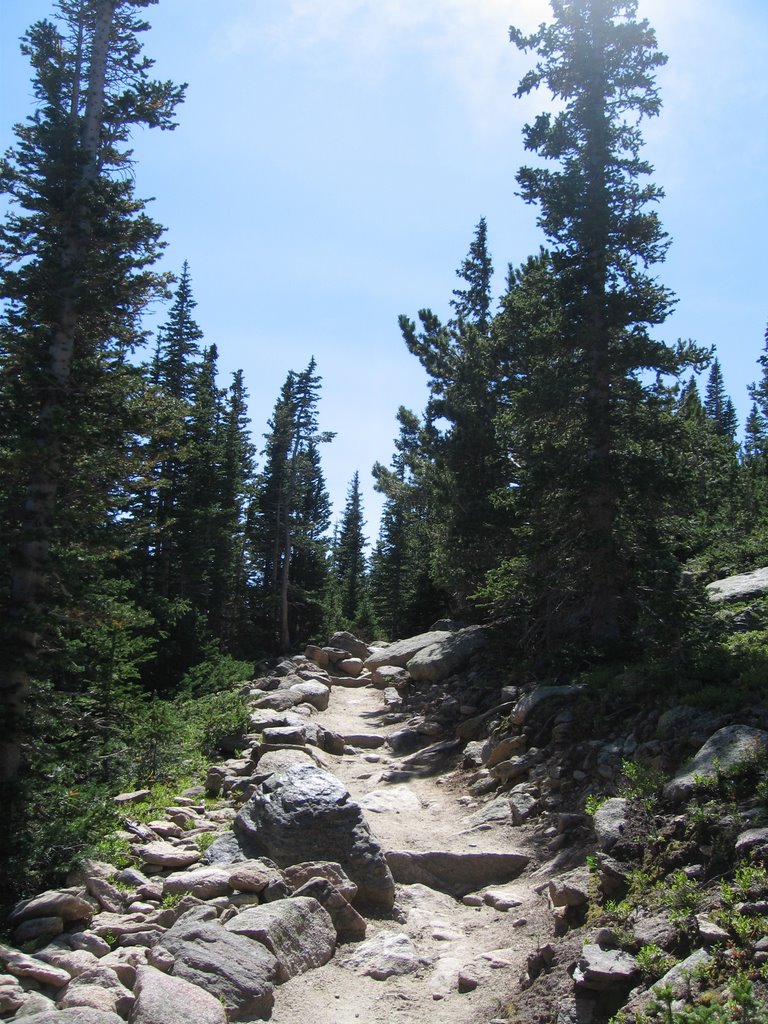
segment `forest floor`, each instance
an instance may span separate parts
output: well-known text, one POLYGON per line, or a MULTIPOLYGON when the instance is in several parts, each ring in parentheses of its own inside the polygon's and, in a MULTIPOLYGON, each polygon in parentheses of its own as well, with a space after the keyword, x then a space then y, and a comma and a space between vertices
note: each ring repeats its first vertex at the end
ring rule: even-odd
MULTIPOLYGON (((504 1000, 517 989, 528 955, 548 939, 552 927, 546 899, 536 891, 547 879, 539 870, 535 838, 531 830, 506 824, 473 824, 468 819, 480 804, 467 794, 462 771, 421 776, 404 782, 387 778, 398 771, 399 759, 386 747, 341 757, 324 756, 328 767, 348 788, 353 798, 363 806, 369 825, 385 851, 523 852, 532 858, 524 874, 504 887, 519 899, 520 905, 503 912, 486 905, 473 908, 450 896, 421 885, 398 886, 395 914, 381 919, 368 919, 368 940, 384 931, 404 934, 414 943, 421 964, 416 972, 379 981, 356 973, 342 964, 356 946, 341 946, 330 964, 297 977, 277 988, 272 1024, 294 1024, 305 1021, 315 1024, 388 1024, 399 1021, 405 1024, 482 1024, 505 1017, 504 1000), (458 972, 478 982, 473 991, 459 993, 458 972)), ((384 736, 403 726, 386 713, 380 690, 333 686, 329 710, 317 716, 322 726, 347 736, 364 733, 384 736)))

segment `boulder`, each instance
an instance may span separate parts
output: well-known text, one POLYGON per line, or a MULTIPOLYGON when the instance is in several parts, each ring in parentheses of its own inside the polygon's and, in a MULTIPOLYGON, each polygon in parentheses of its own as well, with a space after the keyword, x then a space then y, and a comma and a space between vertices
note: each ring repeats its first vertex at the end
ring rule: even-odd
POLYGON ((768 732, 743 725, 731 725, 720 729, 710 737, 684 769, 666 785, 664 792, 666 797, 674 803, 679 803, 687 799, 693 792, 698 781, 714 780, 720 772, 724 772, 768 752, 768 732))
POLYGON ((626 828, 629 803, 625 798, 613 797, 601 804, 595 813, 593 820, 594 829, 597 839, 598 847, 604 852, 609 852, 623 836, 626 828))
POLYGON ((586 944, 583 949, 582 954, 573 972, 573 977, 576 987, 600 992, 629 990, 640 973, 637 961, 629 954, 620 950, 605 950, 595 944, 586 944))
POLYGON ((407 671, 414 680, 421 682, 438 682, 457 672, 466 665, 470 658, 487 644, 487 636, 481 627, 472 627, 455 633, 450 633, 418 651, 406 664, 407 671))
POLYGON ((422 965, 412 941, 405 934, 383 930, 373 938, 358 945, 352 955, 341 961, 342 965, 362 975, 381 981, 393 976, 400 976, 416 972, 422 965))
POLYGON ((499 853, 485 852, 454 853, 448 852, 430 852, 388 851, 386 857, 395 881, 408 885, 418 883, 459 898, 484 886, 508 882, 517 877, 530 861, 528 856, 518 852, 499 853))
POLYGON ((718 603, 745 601, 765 595, 768 590, 768 567, 763 567, 750 572, 731 576, 711 583, 705 589, 711 601, 718 603))
POLYGON ((452 634, 447 631, 433 631, 395 642, 387 647, 375 649, 365 662, 365 667, 371 671, 385 665, 403 667, 422 650, 432 645, 448 639, 452 634))
POLYGON ((227 1013, 219 1000, 199 987, 180 978, 170 976, 150 966, 143 966, 138 969, 134 992, 136 999, 127 1024, 223 1024, 227 1024, 227 1013))
POLYGON ((8 975, 0 974, 0 1015, 6 1016, 14 1013, 23 1006, 27 999, 27 994, 15 977, 8 975))
POLYGON ((353 801, 343 784, 331 774, 313 765, 296 765, 265 781, 263 788, 246 803, 235 819, 233 827, 241 846, 249 857, 268 857, 283 867, 311 859, 337 861, 346 873, 359 886, 356 903, 390 910, 394 902, 394 882, 380 845, 372 835, 359 805, 353 801))
POLYGON ((578 868, 573 871, 558 875, 550 880, 548 888, 548 895, 553 907, 576 907, 585 905, 589 902, 591 877, 588 868, 578 868))
POLYGON ((61 964, 57 965, 14 950, 6 950, 0 947, 0 960, 9 974, 19 978, 26 978, 38 983, 49 986, 54 989, 60 989, 67 985, 71 979, 72 972, 65 968, 61 964))
POLYGON ((86 971, 71 980, 65 989, 59 995, 57 1005, 63 1009, 74 1007, 88 1007, 97 1010, 116 1014, 121 1017, 126 1017, 134 1004, 134 997, 130 990, 121 983, 114 971, 97 966, 86 971))
POLYGON ((514 707, 510 716, 510 720, 513 725, 522 726, 535 714, 545 713, 554 714, 557 707, 574 700, 579 696, 580 686, 541 686, 520 699, 514 707))
POLYGON ((17 904, 9 916, 9 923, 15 925, 27 920, 39 918, 58 918, 66 922, 88 920, 93 917, 94 907, 85 897, 85 889, 78 887, 67 889, 47 891, 17 904))
POLYGON ((203 900, 233 893, 233 888, 229 880, 230 872, 223 868, 212 866, 206 866, 172 873, 165 878, 163 884, 163 894, 178 894, 189 893, 203 900))
POLYGON ((280 774, 293 765, 316 765, 315 759, 309 751, 299 748, 294 749, 283 749, 267 751, 258 759, 257 775, 261 777, 268 775, 280 774))
POLYGON ((359 659, 364 660, 369 657, 371 652, 368 646, 357 638, 352 634, 346 631, 342 631, 333 634, 329 642, 330 647, 342 650, 346 652, 353 657, 359 659))
POLYGON ((310 897, 302 896, 246 909, 224 925, 226 930, 237 935, 241 935, 262 944, 277 960, 276 980, 281 983, 308 970, 322 966, 334 956, 336 942, 336 932, 329 914, 318 901, 310 897))
POLYGON ((51 1009, 20 1018, 27 1024, 125 1024, 124 1019, 117 1014, 113 1012, 78 1006, 61 1010, 51 1009))
POLYGON ((329 707, 330 691, 328 686, 319 681, 308 681, 295 684, 290 687, 289 693, 298 695, 300 699, 299 703, 307 703, 319 711, 324 711, 329 707))
POLYGON ((214 919, 201 919, 197 911, 193 910, 182 916, 163 938, 163 947, 176 958, 170 976, 180 978, 200 987, 222 1002, 233 1020, 255 1017, 269 1017, 274 1003, 273 981, 277 972, 277 963, 273 955, 261 944, 227 930, 215 920, 215 911, 209 910, 214 919))
POLYGON ((361 941, 365 936, 367 927, 366 920, 352 906, 345 895, 325 877, 312 877, 294 892, 294 898, 308 896, 318 901, 328 913, 335 929, 338 942, 344 943, 361 941))
POLYGON ((301 863, 287 867, 284 872, 285 878, 292 889, 297 890, 312 879, 321 878, 328 880, 343 897, 352 905, 357 894, 357 886, 348 877, 338 863, 316 861, 301 863))
POLYGON ((405 668, 388 665, 382 665, 372 671, 370 681, 373 686, 380 689, 385 689, 388 687, 394 687, 397 689, 403 689, 412 680, 405 668))
POLYGON ((188 867, 200 860, 200 855, 199 851, 190 847, 175 846, 168 842, 158 841, 136 847, 136 853, 145 864, 157 866, 163 868, 179 868, 188 867))

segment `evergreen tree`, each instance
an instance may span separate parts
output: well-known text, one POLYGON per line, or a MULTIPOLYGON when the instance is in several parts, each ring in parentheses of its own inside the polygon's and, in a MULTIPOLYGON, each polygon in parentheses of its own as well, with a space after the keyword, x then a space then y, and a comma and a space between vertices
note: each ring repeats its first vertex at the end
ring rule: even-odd
POLYGON ((715 358, 712 363, 706 389, 703 408, 713 425, 715 432, 719 436, 734 440, 737 428, 737 422, 734 404, 726 393, 719 360, 715 358))
POLYGON ((319 462, 319 444, 330 441, 333 434, 318 431, 317 408, 321 378, 317 374, 314 357, 302 373, 289 372, 276 403, 264 449, 264 467, 257 485, 258 519, 254 543, 261 572, 268 625, 267 645, 287 652, 306 629, 309 609, 319 625, 322 614, 321 600, 308 592, 302 582, 302 571, 306 580, 316 577, 319 565, 323 565, 325 556, 323 535, 328 528, 329 506, 319 462))
POLYGON ((434 583, 451 594, 455 612, 468 614, 467 599, 478 589, 487 570, 494 565, 502 526, 495 495, 505 485, 505 464, 498 442, 495 426, 499 356, 490 318, 492 262, 487 248, 487 230, 484 218, 478 225, 468 254, 457 273, 466 286, 455 290, 452 305, 455 315, 445 326, 429 309, 419 312, 420 330, 405 316, 399 321, 408 349, 418 357, 430 377, 430 399, 426 414, 430 462, 424 483, 433 507, 431 561, 434 583))
POLYGON ((371 600, 378 623, 389 638, 399 638, 424 631, 430 623, 443 614, 447 597, 434 583, 431 570, 431 556, 434 518, 432 512, 430 493, 424 483, 425 469, 429 464, 426 432, 417 415, 401 406, 396 417, 401 425, 390 469, 378 463, 373 468, 376 490, 385 495, 379 535, 371 560, 369 587, 371 600))
POLYGON ((335 547, 334 570, 338 583, 341 599, 341 614, 349 625, 356 623, 361 609, 362 600, 366 590, 366 564, 365 549, 367 542, 364 532, 365 526, 359 480, 359 473, 356 471, 350 483, 335 547))
POLYGON ((147 302, 164 284, 150 269, 159 254, 161 229, 144 213, 144 204, 134 196, 128 139, 136 126, 170 128, 183 90, 148 78, 152 62, 142 57, 138 37, 148 26, 136 14, 152 0, 59 0, 57 22, 38 21, 24 37, 23 50, 32 63, 36 113, 16 130, 17 145, 2 162, 0 181, 11 205, 0 235, 2 250, 0 292, 7 305, 1 328, 4 377, 14 380, 6 395, 12 408, 13 434, 8 450, 15 508, 8 509, 10 548, 15 550, 5 605, 6 654, 0 678, 3 717, 0 777, 11 780, 19 770, 19 717, 33 677, 48 673, 42 654, 60 646, 50 638, 51 611, 71 583, 78 590, 75 552, 102 537, 104 524, 116 511, 110 506, 124 471, 120 460, 131 446, 138 376, 125 357, 140 338, 139 317, 147 302))
POLYGON ((588 642, 599 654, 615 651, 634 634, 640 621, 656 616, 642 595, 653 592, 659 605, 677 582, 671 545, 662 528, 675 490, 671 470, 675 429, 668 392, 660 382, 703 356, 691 346, 674 348, 653 339, 649 331, 664 321, 673 305, 672 296, 647 270, 664 258, 668 242, 652 205, 661 198, 661 190, 646 180, 652 169, 641 157, 640 120, 657 114, 661 105, 653 76, 666 59, 657 49, 654 32, 646 21, 636 21, 636 0, 553 0, 554 20, 527 37, 513 27, 509 36, 521 50, 535 50, 540 61, 520 82, 519 97, 545 85, 561 104, 558 114, 542 113, 524 130, 525 147, 560 167, 523 167, 517 175, 524 199, 539 206, 539 223, 548 239, 553 291, 559 311, 552 326, 549 380, 557 389, 546 402, 558 415, 541 424, 535 459, 545 461, 533 470, 532 452, 521 482, 527 508, 537 516, 526 525, 534 556, 531 564, 539 642, 551 648, 588 642))

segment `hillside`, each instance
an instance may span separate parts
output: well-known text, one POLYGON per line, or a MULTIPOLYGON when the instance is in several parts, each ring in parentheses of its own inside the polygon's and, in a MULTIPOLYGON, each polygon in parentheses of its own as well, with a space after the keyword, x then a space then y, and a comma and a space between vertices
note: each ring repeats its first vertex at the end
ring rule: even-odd
POLYGON ((717 710, 711 702, 677 703, 670 681, 665 690, 627 672, 609 681, 585 676, 567 685, 513 685, 504 659, 504 626, 482 628, 439 622, 427 634, 370 648, 346 632, 281 663, 245 686, 250 708, 249 733, 226 741, 232 755, 210 766, 205 781, 159 806, 164 793, 139 792, 117 796, 125 821, 111 863, 89 860, 60 887, 21 903, 9 918, 9 943, 0 947, 0 1016, 33 1024, 164 1024, 268 1019, 283 1024, 307 1017, 318 1024, 514 1022, 518 1024, 767 1020, 768 831, 765 818, 768 712, 762 705, 717 710))

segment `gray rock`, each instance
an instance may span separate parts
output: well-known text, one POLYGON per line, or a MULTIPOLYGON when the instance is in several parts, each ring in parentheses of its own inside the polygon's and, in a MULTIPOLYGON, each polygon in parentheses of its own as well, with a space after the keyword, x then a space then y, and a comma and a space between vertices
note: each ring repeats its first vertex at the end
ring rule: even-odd
POLYGON ((61 966, 57 966, 53 963, 38 959, 24 953, 13 950, 6 950, 0 946, 0 962, 4 963, 5 968, 8 973, 18 978, 28 978, 41 984, 50 986, 55 989, 60 989, 67 985, 71 979, 72 972, 61 966))
POLYGON ((244 936, 265 946, 277 961, 277 982, 282 983, 295 976, 328 963, 335 951, 336 941, 336 932, 329 914, 318 901, 310 897, 302 896, 246 909, 224 925, 225 929, 235 934, 244 936))
POLYGON ((582 954, 573 973, 573 977, 576 987, 596 991, 614 991, 629 990, 633 982, 639 976, 639 967, 634 957, 620 950, 605 950, 594 944, 586 944, 583 949, 582 954))
POLYGON ((357 894, 357 886, 348 877, 338 863, 322 861, 300 863, 286 868, 284 873, 286 880, 292 889, 296 890, 303 886, 312 879, 321 878, 328 880, 343 897, 352 905, 357 894))
POLYGON ((350 746, 365 749, 377 749, 384 745, 386 741, 386 737, 384 735, 372 733, 353 733, 344 735, 345 743, 350 746))
POLYGON ((361 941, 365 936, 367 927, 366 920, 352 906, 347 899, 326 877, 312 877, 294 892, 294 898, 305 896, 311 897, 318 901, 329 914, 336 932, 337 940, 342 943, 361 941))
POLYGON ((473 852, 469 853, 388 851, 386 855, 389 866, 396 881, 407 885, 418 883, 459 898, 484 886, 507 882, 517 877, 529 862, 529 857, 519 852, 497 853, 473 852))
POLYGON ((690 796, 694 790, 698 779, 706 780, 716 778, 718 772, 726 771, 768 751, 768 732, 743 725, 731 725, 718 730, 705 743, 684 770, 668 783, 664 791, 666 797, 674 803, 682 802, 690 796))
POLYGON ((735 852, 738 858, 742 858, 750 854, 757 853, 760 857, 765 858, 768 854, 768 828, 753 828, 740 833, 736 840, 735 847, 735 852))
POLYGON ((191 1024, 227 1024, 227 1014, 219 1000, 199 987, 179 978, 169 976, 149 966, 138 967, 135 991, 136 1001, 129 1017, 128 1024, 191 1024))
POLYGON ((50 939, 59 935, 63 932, 65 923, 61 917, 55 916, 32 918, 23 921, 13 929, 13 940, 17 945, 22 946, 29 942, 50 939))
POLYGON ((243 852, 233 831, 226 831, 210 845, 201 858, 201 863, 211 865, 230 864, 246 860, 246 856, 243 852))
POLYGON ((47 1010, 20 1018, 18 1013, 16 1019, 23 1019, 26 1024, 125 1024, 124 1019, 115 1013, 86 1007, 74 1007, 61 1010, 47 1010))
POLYGON ((26 920, 38 918, 59 918, 65 921, 90 920, 94 913, 94 906, 85 899, 85 889, 78 887, 77 888, 47 891, 17 904, 9 916, 8 921, 14 925, 26 920))
POLYGON ((446 763, 462 748, 463 744, 461 740, 455 738, 454 740, 442 741, 428 746, 408 756, 403 762, 403 766, 407 768, 416 768, 429 772, 436 772, 445 767, 446 763))
POLYGON ((157 866, 163 868, 180 868, 190 866, 200 860, 200 852, 189 847, 175 846, 168 842, 158 841, 136 847, 136 853, 145 864, 157 866))
POLYGON ((310 752, 304 749, 297 748, 266 751, 259 759, 257 770, 259 776, 279 774, 294 765, 316 765, 316 761, 310 752))
POLYGON ((594 816, 593 822, 599 848, 605 852, 609 852, 623 836, 626 827, 629 802, 623 798, 610 798, 599 807, 594 816))
POLYGON ((299 702, 309 704, 319 711, 324 711, 328 708, 330 697, 330 690, 328 686, 321 682, 317 681, 306 681, 293 685, 290 689, 290 694, 297 694, 300 698, 299 702))
POLYGON ((408 754, 425 745, 425 738, 415 729, 407 727, 393 732, 387 736, 386 742, 390 749, 396 754, 408 754))
POLYGON ((539 713, 544 709, 553 713, 556 707, 573 701, 579 696, 580 688, 576 686, 541 686, 519 700, 512 711, 510 718, 511 723, 518 726, 524 725, 534 712, 539 713))
POLYGON ((590 898, 590 885, 591 879, 589 870, 585 868, 577 868, 570 872, 556 876, 550 880, 548 890, 550 901, 554 907, 575 907, 582 906, 588 903, 590 898))
POLYGON ((175 872, 165 878, 163 884, 163 894, 170 894, 189 893, 201 899, 210 899, 218 896, 232 894, 233 888, 229 881, 230 871, 214 866, 206 866, 185 871, 175 872))
POLYGON ((86 971, 71 980, 64 991, 59 993, 57 1005, 63 1009, 71 1007, 90 1007, 97 1010, 115 1013, 125 1018, 134 1004, 134 997, 130 990, 121 983, 114 971, 97 966, 86 971))
POLYGON ((371 650, 366 644, 347 631, 341 631, 333 634, 329 641, 329 646, 338 649, 345 651, 353 657, 364 660, 370 656, 371 650))
POLYGON ((761 596, 768 592, 768 567, 763 567, 744 574, 739 574, 712 582, 706 588, 708 596, 713 602, 720 603, 742 601, 761 596))
POLYGON ((370 792, 360 799, 360 805, 366 813, 378 814, 411 815, 420 815, 423 809, 421 801, 415 793, 406 785, 392 785, 385 789, 377 789, 370 792))
POLYGON ((289 687, 290 689, 278 690, 268 693, 254 701, 252 706, 256 709, 262 709, 278 711, 285 711, 303 702, 302 694, 289 687))
POLYGON ((412 680, 407 671, 402 667, 387 665, 381 665, 371 673, 370 681, 373 686, 380 689, 391 687, 402 689, 412 680))
POLYGON ((372 670, 387 665, 399 667, 405 667, 410 660, 420 651, 434 644, 449 638, 452 634, 447 631, 435 631, 422 634, 403 640, 398 641, 385 648, 376 649, 365 661, 365 668, 372 670))
POLYGON ((421 682, 439 682, 463 668, 473 655, 483 648, 487 643, 487 637, 482 627, 471 627, 455 633, 451 633, 421 649, 406 664, 407 672, 415 680, 421 682))
POLYGON ((341 961, 342 965, 362 975, 371 977, 377 980, 384 980, 393 976, 400 976, 413 973, 419 969, 421 964, 412 941, 402 933, 383 931, 371 939, 359 944, 352 955, 341 961))
POLYGON ((280 883, 286 883, 283 874, 273 863, 255 859, 250 859, 239 862, 228 869, 229 882, 237 891, 249 893, 261 893, 270 888, 278 887, 280 883))
POLYGON ((307 741, 307 729, 303 726, 293 726, 271 727, 265 728, 262 733, 263 743, 270 744, 285 744, 295 746, 303 746, 307 741))
POLYGON ((200 987, 222 1001, 231 1018, 268 1017, 274 1004, 273 982, 277 971, 277 963, 273 955, 259 943, 228 931, 216 921, 195 919, 195 910, 183 916, 163 937, 163 946, 176 958, 170 976, 180 978, 200 987))
POLYGON ((359 805, 353 801, 342 783, 328 772, 311 765, 296 765, 277 776, 272 776, 241 810, 232 825, 244 851, 254 857, 268 857, 283 867, 311 859, 337 861, 358 887, 357 904, 390 909, 394 902, 394 883, 379 843, 372 835, 359 805))

